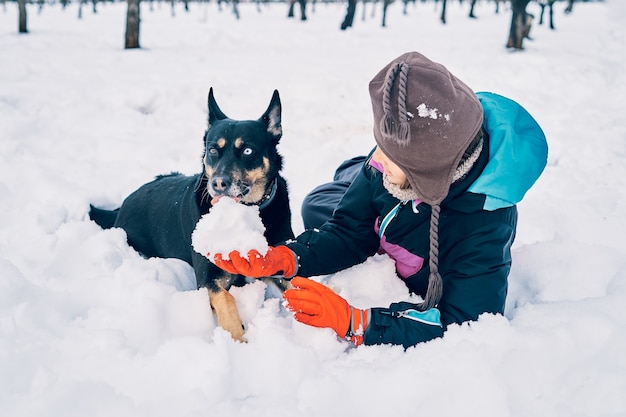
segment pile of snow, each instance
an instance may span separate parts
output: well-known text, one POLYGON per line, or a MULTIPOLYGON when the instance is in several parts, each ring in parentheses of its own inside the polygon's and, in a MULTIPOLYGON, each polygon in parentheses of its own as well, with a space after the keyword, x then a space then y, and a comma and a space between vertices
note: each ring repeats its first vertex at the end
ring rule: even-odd
POLYGON ((212 207, 209 212, 200 218, 192 235, 192 244, 195 251, 211 259, 218 253, 222 254, 224 259, 228 259, 228 254, 236 250, 243 254, 247 254, 250 250, 255 249, 263 256, 268 250, 268 244, 264 236, 265 228, 260 217, 258 206, 250 206, 238 203, 234 199, 225 197, 218 200, 212 207))

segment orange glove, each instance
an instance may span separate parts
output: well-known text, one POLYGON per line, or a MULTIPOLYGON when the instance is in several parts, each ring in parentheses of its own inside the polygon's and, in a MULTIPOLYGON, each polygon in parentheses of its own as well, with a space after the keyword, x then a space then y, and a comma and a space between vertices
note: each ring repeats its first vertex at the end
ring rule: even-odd
POLYGON ((287 308, 295 313, 295 319, 305 324, 317 327, 330 327, 341 337, 346 337, 358 346, 363 342, 363 335, 369 323, 369 309, 363 310, 355 308, 349 305, 346 300, 324 285, 302 277, 296 277, 291 281, 293 288, 285 291, 282 296, 287 302, 287 308))
POLYGON ((285 246, 269 247, 265 256, 261 255, 257 250, 249 250, 247 259, 242 257, 238 251, 229 252, 229 260, 224 260, 221 254, 215 254, 213 261, 217 266, 226 271, 233 274, 240 274, 249 277, 257 278, 271 276, 276 274, 282 271, 282 275, 287 278, 291 278, 295 275, 297 270, 296 257, 295 253, 285 246))

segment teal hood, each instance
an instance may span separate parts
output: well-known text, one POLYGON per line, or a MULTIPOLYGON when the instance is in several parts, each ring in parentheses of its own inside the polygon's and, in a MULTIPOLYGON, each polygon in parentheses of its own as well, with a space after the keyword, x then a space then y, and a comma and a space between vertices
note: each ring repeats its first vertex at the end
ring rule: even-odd
POLYGON ((525 194, 539 177, 546 165, 548 152, 547 142, 544 133, 538 124, 526 110, 513 100, 493 93, 480 92, 476 94, 484 110, 484 122, 483 126, 489 137, 489 160, 479 178, 469 187, 468 192, 485 196, 484 210, 493 210, 514 205, 521 201, 525 194))

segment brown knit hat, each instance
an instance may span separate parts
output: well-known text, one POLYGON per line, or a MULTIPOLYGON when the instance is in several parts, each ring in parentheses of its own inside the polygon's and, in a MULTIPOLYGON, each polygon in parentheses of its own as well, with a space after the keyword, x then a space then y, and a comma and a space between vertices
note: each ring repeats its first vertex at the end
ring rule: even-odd
POLYGON ((441 65, 416 52, 409 52, 398 57, 382 69, 372 80, 369 85, 374 117, 374 136, 378 146, 405 173, 410 184, 421 200, 431 205, 440 203, 448 193, 454 173, 464 152, 479 131, 483 121, 482 107, 473 91, 441 65))
POLYGON ((483 110, 474 92, 465 84, 453 75, 443 65, 433 62, 418 52, 410 52, 399 56, 382 69, 369 84, 374 120, 374 136, 377 144, 386 156, 401 168, 418 198, 432 207, 430 235, 430 274, 428 290, 421 308, 425 310, 435 306, 439 301, 442 291, 442 281, 438 271, 438 234, 439 204, 447 195, 456 170, 466 150, 481 129, 483 118, 483 110))

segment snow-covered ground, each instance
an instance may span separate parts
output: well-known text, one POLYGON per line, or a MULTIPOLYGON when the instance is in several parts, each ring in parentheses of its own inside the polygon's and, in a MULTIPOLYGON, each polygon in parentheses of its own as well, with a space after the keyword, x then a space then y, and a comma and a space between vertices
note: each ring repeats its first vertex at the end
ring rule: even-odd
MULTIPOLYGON (((96 15, 86 5, 80 21, 77 7, 46 6, 41 14, 29 5, 29 35, 17 35, 17 6, 11 2, 0 8, 0 416, 76 416, 320 416, 626 416, 626 119, 623 114, 626 94, 626 5, 622 0, 576 3, 572 15, 564 15, 562 1, 555 6, 556 31, 535 24, 524 53, 505 50, 511 13, 506 7, 496 16, 493 2, 480 1, 475 21, 467 17, 468 3, 449 2, 448 25, 441 25, 434 2, 416 2, 403 16, 400 1, 390 6, 386 29, 380 27, 381 11, 359 5, 353 29, 339 31, 346 5, 316 3, 306 22, 287 18, 287 4, 241 4, 241 20, 214 4, 192 4, 188 14, 178 4, 174 18, 168 4, 142 5, 141 50, 123 50, 126 4, 99 4, 96 15), (331 332, 295 323, 276 297, 264 300, 265 286, 260 282, 233 290, 247 328, 247 344, 234 343, 209 313, 206 291, 196 291, 192 269, 177 260, 144 259, 127 246, 122 230, 103 231, 86 217, 89 202, 112 208, 139 185, 164 172, 199 172, 208 90, 212 86, 221 109, 232 118, 255 119, 265 111, 274 89, 281 91, 284 135, 280 145, 290 186, 296 232, 302 231, 299 209, 302 199, 314 186, 331 179, 336 164, 373 147, 368 82, 390 59, 414 49, 445 65, 475 90, 501 93, 523 104, 544 128, 550 147, 549 163, 542 177, 522 201, 506 317, 484 316, 475 324, 452 327, 443 338, 411 348, 380 346, 350 349, 331 332)), ((357 306, 385 305, 408 296, 389 259, 379 256, 330 278, 329 283, 357 306)), ((538 17, 539 9, 534 1, 528 8, 538 17)))

